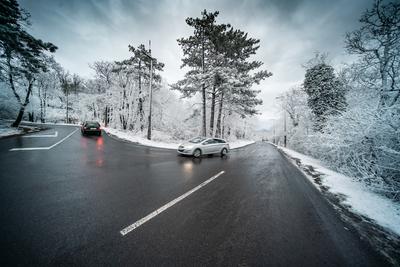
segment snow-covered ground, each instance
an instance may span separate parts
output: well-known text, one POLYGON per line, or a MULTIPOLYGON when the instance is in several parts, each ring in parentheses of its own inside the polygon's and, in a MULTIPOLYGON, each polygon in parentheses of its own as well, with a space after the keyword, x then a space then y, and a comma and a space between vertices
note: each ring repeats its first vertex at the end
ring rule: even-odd
POLYGON ((125 140, 147 146, 163 148, 172 149, 177 149, 179 144, 177 143, 164 142, 160 141, 153 140, 149 140, 143 137, 136 135, 135 136, 132 132, 120 130, 117 129, 104 127, 103 130, 109 134, 113 136, 117 137, 123 140, 125 140))
POLYGON ((2 123, 0 123, 0 137, 3 137, 18 134, 22 133, 23 131, 22 129, 13 127, 10 127, 10 125, 2 123))
POLYGON ((255 141, 249 140, 235 140, 237 141, 229 142, 230 149, 234 149, 242 147, 255 143, 255 141))
POLYGON ((11 122, 7 120, 0 120, 0 138, 3 137, 30 132, 37 130, 35 127, 25 126, 15 127, 11 127, 11 122))
POLYGON ((80 126, 80 124, 68 123, 52 122, 44 122, 46 123, 36 122, 23 121, 21 122, 25 124, 40 125, 52 125, 69 126, 80 126))
MULTIPOLYGON (((144 137, 136 135, 130 131, 126 131, 110 128, 104 128, 104 130, 109 134, 117 137, 121 139, 141 144, 142 145, 161 148, 172 149, 176 150, 180 144, 186 140, 178 141, 174 141, 169 138, 162 133, 157 131, 153 132, 153 140, 148 140, 144 137)), ((254 141, 246 140, 236 140, 238 141, 229 142, 230 148, 233 149, 243 147, 248 145, 254 143, 254 141)))
MULTIPOLYGON (((351 178, 331 170, 323 166, 321 162, 316 159, 307 156, 287 148, 279 147, 281 150, 292 158, 300 159, 301 165, 305 166, 309 165, 313 167, 313 169, 322 174, 322 185, 329 187, 329 191, 335 194, 340 194, 345 196, 344 204, 349 205, 354 212, 365 216, 373 220, 378 224, 393 231, 400 236, 400 204, 393 201, 372 191, 362 184, 351 178)), ((316 184, 318 189, 320 189, 314 180, 308 175, 307 175, 314 184, 316 184)))

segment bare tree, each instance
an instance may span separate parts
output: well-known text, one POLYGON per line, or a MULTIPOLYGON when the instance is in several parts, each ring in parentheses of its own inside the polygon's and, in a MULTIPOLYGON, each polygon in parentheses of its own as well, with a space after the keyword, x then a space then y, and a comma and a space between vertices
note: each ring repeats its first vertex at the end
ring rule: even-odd
POLYGON ((362 55, 364 59, 370 66, 377 65, 379 70, 381 82, 381 98, 379 104, 379 108, 389 107, 393 105, 398 101, 400 93, 400 89, 398 85, 400 50, 400 2, 391 2, 383 5, 381 0, 377 0, 371 9, 365 11, 360 20, 362 24, 361 28, 353 32, 346 35, 346 48, 351 53, 362 55))
POLYGON ((55 68, 58 66, 53 57, 47 59, 47 63, 50 69, 46 72, 42 72, 37 75, 37 80, 36 84, 37 90, 40 106, 40 120, 42 123, 46 122, 46 118, 47 108, 49 98, 59 86, 59 82, 55 68))
POLYGON ((284 93, 280 99, 282 100, 283 109, 287 112, 292 122, 293 126, 293 127, 297 127, 299 124, 302 115, 304 115, 304 110, 307 104, 307 98, 305 93, 303 89, 299 86, 298 87, 294 87, 285 93, 284 93))

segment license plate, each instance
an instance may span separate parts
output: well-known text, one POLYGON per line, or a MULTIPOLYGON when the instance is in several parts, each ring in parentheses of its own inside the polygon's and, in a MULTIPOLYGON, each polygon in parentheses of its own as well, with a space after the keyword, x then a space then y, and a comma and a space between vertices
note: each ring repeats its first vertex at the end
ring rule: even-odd
POLYGON ((90 130, 96 130, 98 128, 90 128, 90 130))

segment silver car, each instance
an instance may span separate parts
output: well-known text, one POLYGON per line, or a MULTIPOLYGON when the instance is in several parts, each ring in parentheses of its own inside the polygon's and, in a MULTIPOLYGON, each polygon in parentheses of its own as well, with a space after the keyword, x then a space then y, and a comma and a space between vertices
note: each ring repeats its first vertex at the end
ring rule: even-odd
POLYGON ((202 155, 217 154, 217 153, 222 156, 226 155, 229 151, 229 145, 226 141, 222 139, 214 138, 196 137, 184 143, 179 145, 178 150, 177 150, 179 154, 187 155, 191 155, 197 158, 202 155))

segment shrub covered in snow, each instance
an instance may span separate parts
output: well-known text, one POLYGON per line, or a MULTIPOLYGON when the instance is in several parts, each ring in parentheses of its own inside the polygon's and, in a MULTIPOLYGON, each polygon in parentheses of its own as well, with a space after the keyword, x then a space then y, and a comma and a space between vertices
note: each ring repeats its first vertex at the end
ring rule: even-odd
POLYGON ((358 180, 377 191, 396 200, 400 200, 400 62, 400 48, 398 40, 400 33, 399 23, 400 3, 392 2, 384 4, 377 0, 370 10, 365 11, 360 20, 362 24, 360 29, 348 34, 346 38, 346 48, 350 53, 359 55, 358 59, 354 64, 344 67, 339 74, 335 75, 330 68, 324 67, 325 71, 321 71, 321 67, 308 71, 303 85, 291 90, 282 96, 283 106, 289 116, 291 123, 287 133, 289 147, 319 159, 332 168, 358 180), (347 93, 335 99, 330 98, 326 105, 317 105, 324 102, 319 97, 330 92, 347 93), (336 99, 346 100, 345 105, 341 105, 332 112, 327 111, 337 104, 336 99), (317 117, 323 114, 323 126, 316 129, 309 126, 321 122, 317 117), (337 82, 332 82, 337 78, 337 82))
POLYGON ((315 130, 312 126, 314 118, 310 109, 304 100, 308 95, 299 88, 292 89, 283 96, 282 100, 291 122, 288 132, 288 146, 296 150, 312 156, 321 160, 330 167, 346 175, 357 179, 381 193, 396 199, 400 199, 400 105, 398 101, 393 105, 384 108, 380 105, 381 93, 380 86, 376 79, 379 76, 376 69, 370 69, 366 71, 365 66, 359 62, 342 70, 342 76, 348 90, 346 95, 347 105, 346 110, 339 113, 328 116, 322 131, 315 130), (293 102, 297 105, 294 109, 293 102))

